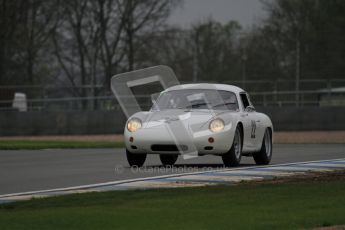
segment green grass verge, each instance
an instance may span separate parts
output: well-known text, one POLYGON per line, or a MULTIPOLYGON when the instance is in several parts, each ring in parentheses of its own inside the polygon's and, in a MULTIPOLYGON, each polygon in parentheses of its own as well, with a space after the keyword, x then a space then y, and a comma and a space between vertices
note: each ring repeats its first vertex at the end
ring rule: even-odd
POLYGON ((45 149, 62 148, 120 148, 124 147, 124 143, 122 142, 97 142, 75 141, 49 141, 27 140, 1 140, 0 143, 0 150, 18 150, 22 149, 31 150, 45 149))
POLYGON ((345 181, 329 181, 327 182, 306 182, 282 184, 247 184, 236 186, 223 186, 200 188, 170 189, 138 191, 123 191, 99 193, 92 193, 40 199, 4 205, 0 206, 0 229, 135 229, 162 229, 167 230, 186 229, 190 230, 198 229, 299 229, 345 224, 345 181))

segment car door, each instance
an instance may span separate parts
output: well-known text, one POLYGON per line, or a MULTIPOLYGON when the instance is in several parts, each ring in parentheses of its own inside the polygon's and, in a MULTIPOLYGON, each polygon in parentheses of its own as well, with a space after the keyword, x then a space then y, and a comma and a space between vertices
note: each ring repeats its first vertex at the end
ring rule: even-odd
POLYGON ((262 119, 261 113, 256 112, 256 111, 250 99, 250 97, 247 93, 246 95, 250 105, 252 106, 251 119, 253 130, 253 136, 255 136, 253 139, 253 146, 254 150, 259 150, 261 147, 262 142, 265 130, 265 127, 263 126, 264 122, 262 119))
POLYGON ((243 110, 241 116, 244 128, 244 137, 243 150, 246 151, 251 151, 255 149, 256 149, 257 143, 257 137, 256 133, 257 127, 256 113, 254 107, 252 106, 248 96, 245 92, 241 93, 240 92, 240 97, 243 108, 243 110))

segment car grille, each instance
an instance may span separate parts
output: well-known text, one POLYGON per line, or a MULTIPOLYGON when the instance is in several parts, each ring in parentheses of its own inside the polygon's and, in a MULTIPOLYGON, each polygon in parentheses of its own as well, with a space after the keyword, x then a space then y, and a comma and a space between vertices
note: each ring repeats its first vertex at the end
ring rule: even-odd
MULTIPOLYGON (((152 145, 151 148, 152 151, 160 151, 175 152, 179 152, 179 150, 178 146, 174 145, 159 145, 155 144, 157 145, 152 145)), ((185 145, 179 145, 180 149, 183 151, 189 150, 187 149, 189 148, 185 145)))

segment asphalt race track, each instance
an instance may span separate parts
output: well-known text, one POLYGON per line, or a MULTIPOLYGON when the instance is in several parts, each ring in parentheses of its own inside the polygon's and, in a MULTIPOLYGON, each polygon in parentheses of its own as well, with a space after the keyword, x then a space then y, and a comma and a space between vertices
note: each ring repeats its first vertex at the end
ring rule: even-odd
MULTIPOLYGON (((160 167, 160 162, 158 156, 148 156, 144 168, 140 170, 134 170, 128 167, 123 149, 71 149, 55 150, 38 150, 0 151, 0 195, 5 194, 58 188, 91 184, 98 183, 121 180, 147 177, 214 169, 222 167, 221 157, 207 156, 184 160, 180 157, 174 169, 160 167)), ((272 164, 277 164, 345 158, 345 144, 320 144, 318 145, 275 145, 272 164)), ((243 157, 241 167, 255 165, 252 158, 243 157)))

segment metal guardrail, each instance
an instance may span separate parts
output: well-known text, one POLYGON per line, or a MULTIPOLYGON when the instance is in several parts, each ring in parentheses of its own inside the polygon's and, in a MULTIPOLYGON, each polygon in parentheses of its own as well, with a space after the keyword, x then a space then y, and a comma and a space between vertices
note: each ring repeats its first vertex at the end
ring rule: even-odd
MULTIPOLYGON (((254 92, 250 93, 251 99, 255 106, 276 106, 280 107, 287 106, 297 106, 301 107, 312 106, 345 106, 345 93, 324 92, 316 91, 299 91, 299 102, 295 101, 296 91, 277 91, 275 92, 254 92)), ((44 111, 51 110, 55 111, 77 110, 121 110, 114 96, 100 96, 98 97, 78 97, 56 98, 32 99, 27 100, 29 110, 34 111, 44 111)), ((147 95, 136 95, 145 103, 139 104, 144 108, 148 109, 151 105, 151 97, 147 95)), ((0 111, 13 110, 11 107, 5 107, 1 106, 5 104, 11 104, 13 100, 2 100, 0 104, 0 111)))
MULTIPOLYGON (((302 107, 309 106, 345 106, 345 90, 335 92, 333 87, 345 87, 345 79, 333 79, 329 80, 319 79, 309 79, 307 80, 301 80, 301 87, 303 90, 297 91, 288 89, 294 89, 294 81, 288 80, 278 80, 274 81, 262 80, 252 80, 244 82, 240 81, 226 81, 221 83, 236 85, 246 89, 249 93, 255 106, 298 106, 302 107)), ((37 86, 0 86, 0 111, 8 110, 12 110, 13 94, 14 91, 25 92, 28 96, 27 102, 29 110, 35 111, 60 110, 119 110, 120 108, 116 100, 108 90, 100 85, 93 86, 89 85, 73 87, 37 86), (71 91, 77 89, 77 91, 84 90, 86 95, 91 95, 96 89, 100 92, 105 91, 102 93, 106 96, 87 96, 83 97, 71 95, 71 91), (12 97, 8 95, 7 99, 3 99, 1 92, 6 92, 6 90, 12 93, 12 97), (37 92, 33 95, 31 91, 37 92), (64 98, 59 96, 64 94, 64 98)), ((142 102, 141 106, 148 109, 151 105, 151 99, 149 95, 135 95, 142 102)))

